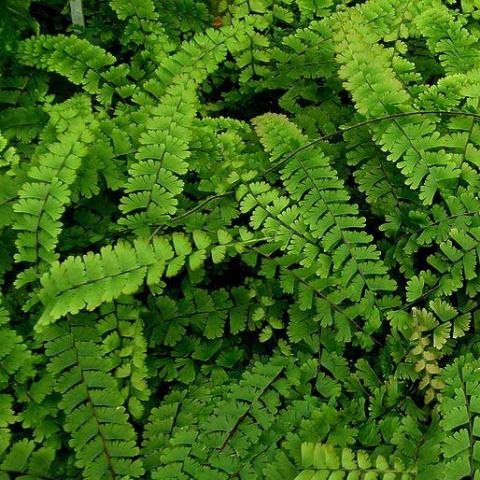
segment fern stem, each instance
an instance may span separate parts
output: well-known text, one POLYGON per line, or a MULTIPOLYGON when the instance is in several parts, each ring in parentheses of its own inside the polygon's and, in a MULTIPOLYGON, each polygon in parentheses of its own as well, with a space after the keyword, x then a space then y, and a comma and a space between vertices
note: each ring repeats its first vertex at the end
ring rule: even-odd
MULTIPOLYGON (((335 137, 338 135, 360 128, 383 121, 393 119, 412 116, 427 115, 465 116, 480 120, 480 114, 476 114, 468 112, 452 111, 417 111, 413 112, 405 112, 376 118, 361 122, 322 136, 315 139, 290 153, 285 157, 279 160, 261 174, 262 177, 266 177, 270 173, 276 170, 290 159, 297 154, 318 143, 335 137)), ((211 202, 218 199, 225 198, 233 194, 233 190, 222 194, 214 195, 206 198, 200 203, 191 209, 176 217, 172 217, 172 221, 177 221, 183 219, 200 210, 211 202)), ((158 233, 164 225, 155 227, 152 237, 158 233)))
MULTIPOLYGON (((223 451, 226 447, 231 439, 236 433, 241 424, 249 414, 251 407, 254 402, 252 401, 250 405, 247 409, 237 420, 235 424, 229 432, 227 436, 218 451, 223 451)), ((268 383, 261 391, 254 400, 258 402, 260 399, 277 380, 279 379, 283 372, 284 368, 282 366, 278 373, 268 383)))
POLYGON ((276 170, 294 156, 299 153, 321 142, 335 137, 338 135, 366 126, 387 120, 393 120, 399 118, 412 116, 431 115, 462 116, 466 116, 480 120, 480 114, 456 111, 416 111, 412 112, 404 112, 376 118, 368 120, 337 130, 334 132, 319 137, 289 153, 286 157, 280 159, 276 162, 262 174, 263 177, 276 170))
MULTIPOLYGON (((291 152, 285 157, 280 159, 260 175, 264 177, 276 170, 297 154, 323 141, 336 137, 336 136, 350 131, 383 121, 399 118, 412 116, 431 115, 460 116, 465 116, 480 120, 480 114, 468 112, 452 111, 415 111, 413 112, 404 112, 367 120, 319 137, 291 152)), ((200 210, 211 202, 219 199, 226 198, 234 194, 233 190, 220 194, 212 195, 207 197, 194 207, 178 216, 172 217, 171 222, 177 222, 200 210)), ((150 241, 167 225, 163 224, 154 226, 155 228, 149 238, 150 241)), ((112 236, 129 232, 133 229, 128 227, 118 232, 114 232, 112 236)))
MULTIPOLYGON (((171 218, 171 223, 176 222, 202 209, 206 205, 212 201, 230 196, 233 192, 233 191, 222 194, 214 195, 208 197, 191 209, 187 211, 180 215, 171 218)), ((149 239, 151 240, 161 229, 168 225, 163 224, 156 226, 149 239)))

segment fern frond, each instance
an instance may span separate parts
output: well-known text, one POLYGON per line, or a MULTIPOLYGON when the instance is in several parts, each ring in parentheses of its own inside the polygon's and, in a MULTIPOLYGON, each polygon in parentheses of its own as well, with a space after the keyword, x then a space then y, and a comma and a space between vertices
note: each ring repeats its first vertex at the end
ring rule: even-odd
POLYGON ((160 297, 155 301, 155 305, 158 310, 151 317, 153 323, 148 325, 152 330, 150 335, 152 346, 159 343, 169 346, 175 346, 183 337, 190 326, 193 330, 202 334, 207 338, 212 339, 222 336, 229 312, 234 307, 227 290, 220 290, 210 293, 201 289, 196 289, 185 298, 177 302, 168 297, 160 297))
MULTIPOLYGON (((69 313, 75 314, 83 309, 92 310, 104 303, 110 302, 124 294, 128 295, 136 292, 147 277, 147 284, 152 285, 158 284, 169 264, 174 258, 174 252, 168 241, 156 239, 151 244, 144 240, 134 240, 133 245, 120 241, 115 247, 103 247, 98 254, 89 253, 83 256, 71 256, 61 263, 55 262, 41 280, 42 287, 38 293, 38 299, 44 304, 44 310, 35 327, 39 330, 69 313)), ((182 260, 178 257, 174 269, 182 267, 182 260)))
POLYGON ((275 357, 265 362, 256 362, 245 372, 241 379, 227 379, 222 388, 216 381, 212 383, 204 381, 202 385, 193 385, 188 392, 174 391, 167 398, 165 404, 152 411, 143 446, 146 454, 146 468, 152 470, 152 478, 159 479, 163 478, 182 479, 186 476, 224 480, 237 473, 248 478, 263 478, 262 471, 268 464, 268 459, 276 456, 275 448, 268 448, 267 453, 262 445, 263 441, 276 444, 286 437, 293 425, 309 414, 309 407, 299 399, 299 395, 308 395, 311 387, 309 383, 315 375, 315 361, 302 365, 275 357), (281 408, 281 400, 288 402, 292 401, 291 411, 281 408), (277 417, 279 408, 285 413, 285 418, 277 417), (155 455, 156 450, 163 452, 161 456, 155 455))
POLYGON ((138 303, 131 297, 121 297, 113 303, 102 305, 99 310, 99 320, 96 327, 102 339, 102 349, 104 354, 111 357, 115 367, 112 373, 118 381, 120 391, 127 400, 127 409, 134 418, 140 418, 144 410, 144 403, 148 400, 150 393, 147 383, 146 349, 147 347, 143 332, 143 323, 140 317, 141 311, 138 303))
POLYGON ((478 247, 480 240, 480 228, 476 226, 472 227, 467 230, 460 230, 456 228, 452 228, 448 233, 448 239, 442 242, 439 247, 439 251, 427 257, 428 262, 441 276, 438 282, 438 292, 448 295, 459 290, 460 288, 465 287, 466 293, 469 297, 474 297, 480 289, 478 277, 478 247))
POLYGON ((46 341, 46 353, 49 358, 48 370, 56 379, 56 389, 62 396, 59 405, 66 417, 64 428, 70 435, 69 445, 75 450, 76 466, 83 470, 83 478, 92 480, 120 478, 124 476, 131 478, 142 478, 143 470, 141 460, 137 458, 139 451, 136 445, 136 435, 123 405, 123 397, 111 372, 113 364, 109 358, 103 354, 96 328, 79 317, 73 318, 46 329, 43 335, 46 341))
MULTIPOLYGON (((294 87, 301 79, 329 78, 333 75, 335 66, 333 45, 331 29, 326 21, 313 21, 305 29, 297 29, 294 33, 283 38, 281 46, 271 48, 271 59, 270 64, 267 68, 271 69, 261 85, 267 85, 271 88, 279 88, 294 87)), ((288 94, 284 94, 284 100, 288 94)))
MULTIPOLYGON (((140 47, 140 51, 138 51, 132 60, 132 65, 141 65, 149 74, 164 61, 168 58, 170 54, 176 50, 178 46, 176 39, 170 38, 165 28, 160 25, 159 15, 155 5, 151 0, 143 0, 133 3, 126 3, 119 0, 111 0, 110 5, 117 15, 119 19, 125 22, 122 38, 122 44, 132 47, 140 47)), ((164 24, 164 18, 162 18, 162 24, 164 24)))
POLYGON ((334 2, 329 0, 322 2, 318 2, 314 0, 295 0, 301 15, 304 19, 309 19, 317 17, 324 17, 328 12, 333 3, 334 2))
POLYGON ((478 39, 467 30, 464 26, 464 19, 455 17, 452 11, 440 2, 435 2, 435 6, 425 10, 418 16, 414 20, 418 29, 426 39, 429 49, 435 54, 439 56, 440 63, 448 74, 459 73, 464 73, 472 69, 480 67, 480 55, 476 52, 478 45, 478 39))
POLYGON ((134 3, 135 4, 126 3, 121 0, 110 0, 110 5, 117 15, 119 19, 124 20, 131 17, 135 17, 139 19, 156 20, 157 18, 154 2, 150 0, 140 0, 134 3))
POLYGON ((86 146, 93 141, 92 128, 88 105, 85 101, 80 110, 75 104, 57 110, 58 116, 54 125, 60 130, 57 141, 48 145, 38 158, 37 164, 31 167, 27 174, 29 181, 25 182, 18 193, 19 199, 13 204, 14 218, 13 228, 20 231, 17 237, 16 244, 18 252, 15 256, 15 261, 31 263, 32 267, 18 276, 17 283, 19 287, 36 280, 44 267, 54 262, 59 257, 55 251, 62 224, 60 219, 70 201, 71 189, 81 165, 82 159, 86 154, 86 146), (40 269, 40 261, 43 265, 40 269))
POLYGON ((348 162, 354 169, 354 177, 359 189, 365 196, 366 202, 371 206, 372 212, 386 220, 385 224, 381 225, 380 229, 390 235, 395 235, 408 220, 408 212, 413 204, 418 202, 417 195, 405 186, 405 179, 397 167, 387 160, 385 154, 371 142, 370 132, 366 129, 357 129, 357 130, 345 133, 344 137, 348 150, 347 154, 348 162))
POLYGON ((213 19, 210 10, 212 3, 216 3, 215 0, 208 5, 207 3, 190 0, 165 0, 157 7, 164 26, 169 36, 175 40, 183 38, 190 38, 193 34, 204 32, 206 28, 210 27, 213 19))
MULTIPOLYGON (((214 262, 219 254, 215 254, 216 241, 209 234, 196 229, 190 236, 177 232, 170 237, 154 237, 150 240, 143 238, 135 239, 132 244, 125 241, 119 241, 114 247, 108 246, 102 247, 99 253, 90 252, 82 256, 71 256, 62 262, 55 262, 40 280, 41 288, 26 308, 30 308, 39 300, 43 305, 43 311, 35 326, 38 331, 69 313, 76 314, 82 310, 93 310, 102 304, 111 302, 123 295, 131 295, 137 292, 145 281, 152 292, 160 293, 165 286, 162 278, 176 276, 187 264, 190 271, 198 270, 210 256, 214 262)), ((229 237, 226 243, 223 237, 217 233, 222 251, 221 258, 227 255, 235 255, 242 249, 243 241, 229 237)))
POLYGON ((243 44, 242 39, 251 28, 248 24, 237 22, 219 31, 212 28, 201 34, 197 34, 192 40, 183 43, 178 52, 166 59, 155 71, 155 79, 145 83, 146 90, 152 93, 157 97, 161 97, 169 85, 176 83, 190 83, 199 84, 218 68, 219 64, 225 60, 228 51, 236 52, 239 44, 243 44))
MULTIPOLYGON (((412 111, 412 100, 397 77, 391 66, 391 57, 387 49, 378 44, 376 32, 371 28, 342 17, 344 23, 339 23, 337 36, 338 46, 337 60, 341 64, 339 75, 343 79, 346 89, 350 91, 359 113, 370 118, 402 112, 412 111)), ((419 197, 425 205, 430 205, 439 190, 443 194, 452 192, 460 172, 451 154, 441 149, 443 144, 434 119, 410 118, 393 119, 389 123, 378 125, 374 130, 374 138, 380 145, 383 150, 389 153, 387 158, 395 163, 406 178, 406 183, 413 189, 420 189, 419 197)))
POLYGON ((8 146, 8 142, 0 133, 0 218, 0 228, 11 225, 13 218, 13 212, 12 205, 17 196, 19 185, 18 186, 19 181, 14 177, 14 173, 18 166, 20 159, 13 146, 8 146))
POLYGON ((38 447, 33 440, 23 439, 12 444, 10 448, 0 458, 0 473, 5 479, 16 478, 23 478, 31 480, 43 480, 52 478, 56 470, 58 473, 57 465, 53 466, 56 461, 54 448, 48 447, 38 447))
POLYGON ((26 65, 54 72, 64 76, 74 84, 83 86, 86 92, 97 95, 102 102, 107 104, 111 103, 112 94, 127 83, 126 78, 129 69, 126 65, 113 67, 116 60, 114 56, 98 46, 92 44, 88 41, 75 36, 55 35, 40 35, 26 40, 19 45, 18 54, 19 61, 26 65))
MULTIPOLYGON (((369 313, 363 311, 363 316, 372 321, 366 330, 378 328, 379 310, 375 299, 379 292, 393 292, 397 286, 388 276, 386 267, 380 259, 380 253, 372 244, 372 238, 364 232, 365 220, 358 215, 358 208, 350 203, 350 197, 343 184, 321 151, 313 148, 310 152, 300 151, 291 157, 290 162, 281 170, 281 178, 290 196, 297 204, 291 207, 286 197, 275 198, 275 194, 267 184, 259 185, 258 193, 243 198, 242 211, 249 209, 258 202, 260 206, 253 211, 252 223, 256 228, 265 223, 265 232, 281 242, 289 254, 304 255, 303 265, 327 280, 318 285, 321 290, 327 287, 334 288, 335 292, 325 294, 337 306, 347 299, 369 303, 372 309, 369 313)), ((271 153, 272 162, 308 143, 298 129, 280 115, 266 115, 256 120, 257 131, 266 150, 271 153)), ((300 286, 303 297, 300 304, 301 310, 311 308, 313 290, 300 286)))
POLYGON ((438 362, 443 355, 441 351, 444 343, 447 341, 449 324, 445 325, 439 323, 432 313, 424 309, 420 310, 415 309, 412 311, 413 323, 413 331, 410 336, 409 339, 413 346, 407 356, 407 364, 410 360, 414 365, 415 374, 420 376, 419 390, 426 390, 425 403, 431 402, 435 397, 443 384, 439 381, 437 376, 441 371, 438 362), (433 346, 432 339, 427 335, 433 333, 433 346))
POLYGON ((192 133, 190 128, 193 122, 195 111, 195 96, 191 89, 176 85, 172 85, 165 94, 159 106, 151 111, 151 118, 147 121, 146 130, 139 138, 140 146, 135 156, 136 162, 129 167, 129 177, 125 190, 127 195, 122 198, 120 208, 128 216, 120 220, 121 224, 136 229, 144 229, 151 225, 158 225, 163 223, 176 212, 177 202, 176 197, 183 191, 183 182, 179 177, 188 171, 188 165, 186 161, 189 155, 188 146, 192 133))
MULTIPOLYGON (((479 132, 479 126, 475 118, 466 118, 459 117, 450 119, 448 123, 449 133, 444 137, 445 147, 450 148, 454 153, 458 166, 461 171, 461 175, 457 184, 457 193, 465 188, 473 192, 477 192, 480 182, 480 175, 478 161, 478 153, 480 149, 479 132)), ((456 74, 444 77, 444 81, 448 90, 448 98, 454 103, 453 108, 458 108, 466 112, 478 110, 480 103, 480 96, 477 91, 480 85, 480 69, 476 68, 463 75, 456 74)))
MULTIPOLYGON (((352 284, 360 283, 367 289, 373 291, 391 291, 395 289, 395 283, 386 276, 386 267, 379 262, 380 253, 371 246, 363 247, 372 243, 372 238, 362 231, 365 226, 365 220, 358 216, 358 206, 347 204, 350 199, 341 181, 338 180, 336 173, 330 166, 328 158, 318 149, 312 149, 308 155, 302 152, 292 157, 291 161, 282 170, 282 180, 291 198, 297 201, 303 218, 313 237, 321 241, 324 251, 333 257, 333 272, 348 269, 352 284)), ((306 144, 308 140, 283 116, 265 116, 257 120, 257 130, 267 150, 271 152, 273 161, 279 157, 306 144), (277 143, 278 138, 282 138, 289 143, 277 143)), ((362 295, 360 288, 358 296, 362 295)))

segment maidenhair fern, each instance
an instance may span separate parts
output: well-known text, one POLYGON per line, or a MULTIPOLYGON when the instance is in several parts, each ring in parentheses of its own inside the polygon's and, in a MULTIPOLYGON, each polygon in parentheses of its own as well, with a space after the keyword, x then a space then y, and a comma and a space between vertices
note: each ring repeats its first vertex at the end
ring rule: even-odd
POLYGON ((479 361, 480 219, 480 4, 472 0, 194 0, 80 1, 86 25, 72 25, 68 2, 49 0, 6 0, 0 7, 0 458, 0 479, 173 480, 459 480, 480 478, 480 366, 479 361))

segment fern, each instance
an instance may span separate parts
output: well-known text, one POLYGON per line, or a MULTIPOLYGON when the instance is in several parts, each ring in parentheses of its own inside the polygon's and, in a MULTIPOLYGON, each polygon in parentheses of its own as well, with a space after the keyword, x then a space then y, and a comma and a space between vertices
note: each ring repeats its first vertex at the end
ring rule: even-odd
MULTIPOLYGON (((426 391, 425 402, 429 404, 443 386, 443 383, 438 376, 441 372, 439 362, 451 349, 457 338, 464 336, 469 327, 471 320, 471 314, 459 312, 453 306, 437 298, 429 303, 429 310, 424 309, 420 310, 412 309, 412 321, 404 322, 403 312, 395 312, 392 316, 393 321, 410 340, 410 350, 405 359, 405 365, 400 365, 399 371, 407 367, 402 375, 407 375, 413 378, 420 378, 419 389, 426 391)), ((475 308, 471 304, 469 308, 475 308)))
MULTIPOLYGON (((298 207, 289 207, 288 199, 272 196, 266 184, 243 200, 243 211, 249 210, 255 203, 259 204, 252 216, 254 224, 261 225, 265 220, 266 233, 270 234, 270 229, 276 229, 275 239, 286 243, 288 253, 308 252, 309 256, 315 255, 315 260, 303 264, 311 270, 315 269, 317 275, 328 280, 322 283, 336 290, 334 294, 326 292, 318 304, 320 317, 330 310, 329 302, 337 306, 347 297, 362 304, 374 302, 377 290, 387 292, 395 290, 395 283, 388 278, 386 268, 379 260, 379 255, 373 247, 362 246, 371 242, 371 237, 363 233, 364 219, 357 217, 358 210, 353 206, 347 205, 348 194, 321 152, 307 159, 306 153, 299 152, 286 167, 282 169, 282 179, 289 196, 298 203, 298 207), (265 201, 273 201, 272 208, 266 208, 265 201), (259 192, 264 198, 254 199, 259 192), (317 238, 323 250, 318 250, 317 238)), ((271 150, 279 137, 290 140, 286 145, 287 151, 299 149, 305 144, 301 134, 282 118, 266 117, 258 120, 258 130, 267 150, 271 150)), ((315 287, 310 289, 303 278, 299 288, 300 310, 311 309, 315 287)), ((378 327, 379 313, 378 304, 370 312, 361 312, 370 323, 365 329, 370 333, 378 327)), ((286 153, 281 146, 272 152, 272 162, 286 153)), ((352 319, 359 314, 352 309, 342 315, 352 319)), ((328 326, 326 317, 323 321, 328 326)))
POLYGON ((206 77, 217 69, 219 63, 225 60, 228 50, 236 51, 239 40, 245 35, 249 28, 248 24, 241 24, 237 23, 221 31, 211 29, 189 41, 183 43, 179 51, 164 61, 162 65, 155 70, 155 77, 146 85, 146 89, 157 96, 163 94, 166 88, 171 84, 188 82, 201 83, 206 77))
POLYGON ((69 9, 55 0, 5 0, 0 7, 0 290, 0 479, 170 480, 457 479, 480 477, 477 410, 479 335, 480 148, 479 3, 475 0, 198 0, 82 1, 85 26, 72 25, 69 9))
MULTIPOLYGON (((386 269, 378 262, 379 256, 374 249, 360 246, 371 242, 371 238, 361 232, 356 233, 354 229, 363 229, 365 220, 355 217, 359 214, 355 206, 345 205, 349 199, 341 183, 337 181, 335 173, 329 166, 328 158, 319 153, 310 157, 314 159, 306 162, 300 152, 282 171, 282 180, 291 198, 297 202, 303 213, 304 220, 314 238, 321 239, 323 249, 333 260, 333 272, 342 269, 345 275, 351 276, 351 284, 360 284, 358 297, 353 293, 355 299, 361 296, 362 287, 372 291, 393 291, 396 285, 385 276, 386 269), (345 270, 351 270, 348 274, 345 270), (373 277, 370 281, 369 276, 373 277)), ((294 150, 305 145, 305 139, 293 128, 289 133, 288 126, 279 119, 278 126, 274 122, 270 122, 268 117, 263 122, 259 120, 258 130, 268 150, 272 150, 272 145, 279 145, 276 140, 281 136, 285 137, 289 134, 291 143, 287 148, 294 150)), ((280 148, 272 151, 272 160, 287 153, 280 148)))
POLYGON ((115 12, 117 13, 118 17, 122 20, 133 17, 139 19, 156 20, 155 7, 153 2, 149 0, 145 0, 141 1, 134 5, 126 4, 118 0, 111 0, 110 5, 115 12))
MULTIPOLYGON (((396 76, 390 64, 390 56, 387 50, 374 42, 375 34, 370 32, 368 28, 359 28, 351 24, 351 32, 343 25, 338 35, 343 48, 339 49, 338 61, 342 66, 340 70, 341 77, 346 80, 345 86, 351 92, 359 113, 371 117, 393 114, 411 110, 411 99, 396 76), (375 62, 365 61, 365 55, 375 59, 375 62), (368 48, 374 48, 371 53, 368 48)), ((413 120, 394 119, 383 129, 379 129, 374 135, 384 151, 389 151, 388 159, 397 163, 400 170, 407 178, 406 184, 415 189, 420 188, 420 199, 427 205, 431 204, 434 196, 440 188, 443 192, 449 192, 459 172, 450 154, 440 149, 441 145, 440 136, 436 130, 434 121, 420 118, 413 120)))
MULTIPOLYGON (((192 387, 193 398, 186 397, 179 392, 172 392, 164 406, 154 410, 144 446, 150 468, 154 468, 151 478, 164 478, 165 474, 172 478, 184 478, 185 474, 197 478, 228 478, 228 475, 240 474, 250 478, 261 475, 265 460, 254 458, 264 449, 256 443, 262 438, 271 438, 271 441, 279 441, 287 432, 282 432, 276 416, 280 398, 290 401, 298 397, 296 390, 308 392, 309 386, 300 385, 299 379, 310 380, 315 365, 303 365, 300 370, 292 361, 287 363, 273 359, 266 363, 258 362, 251 367, 238 382, 227 382, 223 389, 208 383, 192 387), (156 449, 163 451, 159 465, 155 455, 156 449), (242 459, 253 458, 252 466, 242 463, 242 459), (258 424, 256 420, 261 416, 264 420, 258 424), (184 453, 180 456, 176 454, 180 451, 184 453), (236 458, 231 462, 232 455, 236 458)), ((299 415, 307 415, 309 410, 303 410, 299 404, 296 408, 299 415)), ((267 453, 270 455, 275 454, 274 450, 267 453)))

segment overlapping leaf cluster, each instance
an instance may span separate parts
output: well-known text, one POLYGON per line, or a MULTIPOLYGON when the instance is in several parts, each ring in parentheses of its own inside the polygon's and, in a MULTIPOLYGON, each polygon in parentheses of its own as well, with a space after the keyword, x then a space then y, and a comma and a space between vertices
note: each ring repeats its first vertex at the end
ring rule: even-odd
POLYGON ((0 8, 0 479, 199 480, 480 479, 480 308, 480 3, 472 0, 150 0, 82 1, 86 27, 72 26, 64 1, 8 0, 0 8))

